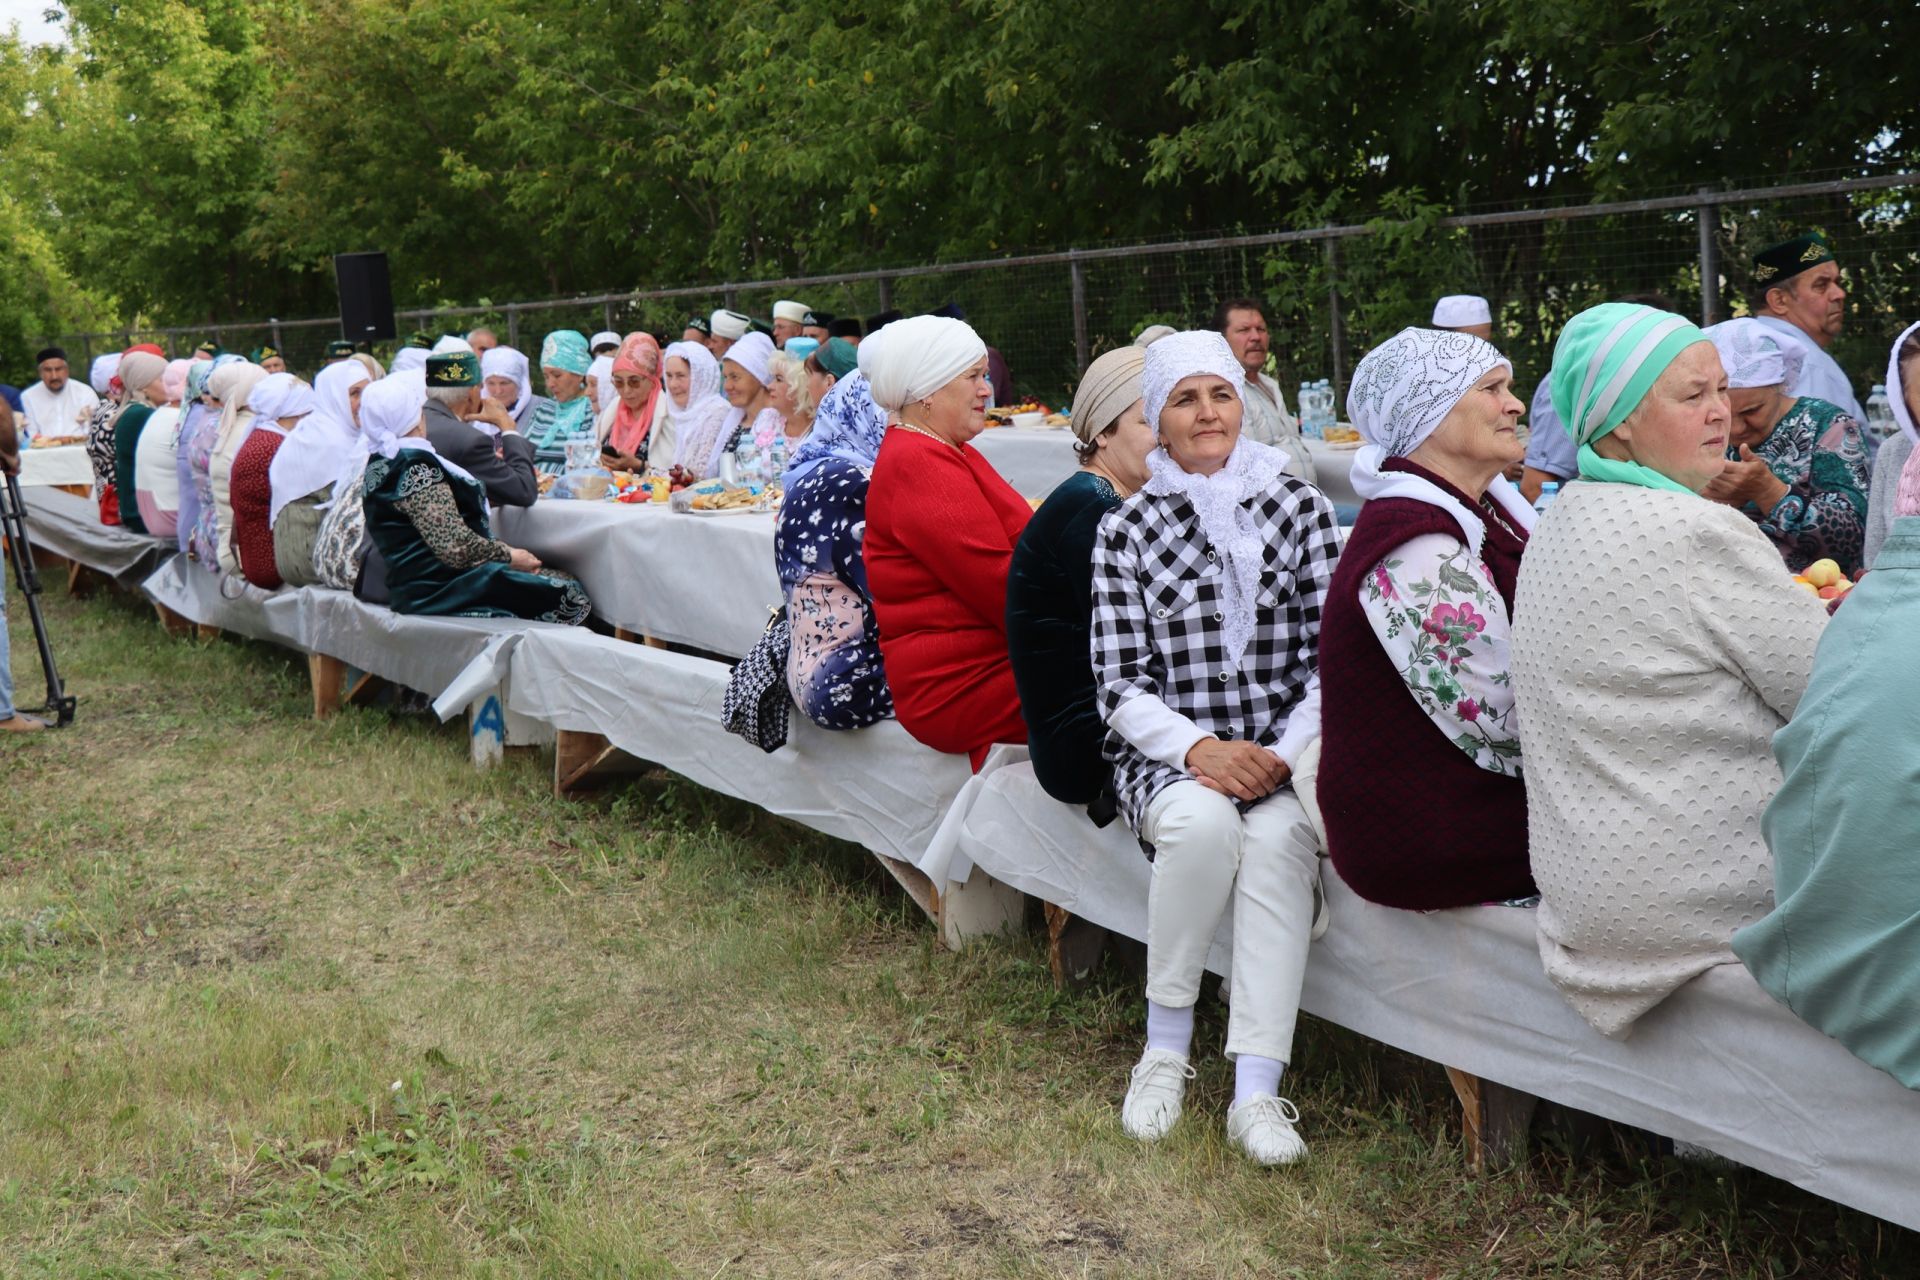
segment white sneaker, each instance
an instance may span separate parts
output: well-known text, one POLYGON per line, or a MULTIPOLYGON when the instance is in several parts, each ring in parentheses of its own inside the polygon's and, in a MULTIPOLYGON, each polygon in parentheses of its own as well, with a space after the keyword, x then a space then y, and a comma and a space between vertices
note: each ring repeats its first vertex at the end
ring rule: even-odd
POLYGON ((1227 1118, 1227 1133, 1230 1142, 1256 1163, 1265 1166, 1282 1166, 1296 1162, 1307 1155, 1308 1147, 1293 1129, 1301 1117, 1289 1100, 1263 1094, 1230 1108, 1227 1118))
POLYGON ((1163 1049, 1148 1049, 1131 1073, 1129 1087, 1122 1105, 1122 1127, 1128 1135, 1142 1142, 1157 1142, 1170 1131, 1181 1115, 1185 1083, 1197 1074, 1185 1056, 1163 1049))

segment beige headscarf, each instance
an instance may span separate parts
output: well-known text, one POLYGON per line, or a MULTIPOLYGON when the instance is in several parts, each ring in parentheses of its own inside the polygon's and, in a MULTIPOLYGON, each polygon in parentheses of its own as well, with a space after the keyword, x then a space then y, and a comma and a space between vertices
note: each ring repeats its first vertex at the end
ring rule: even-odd
POLYGON ((1128 407, 1143 397, 1142 382, 1147 353, 1145 347, 1128 345, 1107 351, 1089 364, 1074 395, 1071 428, 1081 442, 1090 444, 1113 424, 1128 407))
POLYGON ((254 386, 269 375, 263 368, 256 364, 244 361, 218 367, 210 376, 208 382, 208 393, 221 402, 222 408, 216 439, 215 453, 231 438, 246 402, 254 386))

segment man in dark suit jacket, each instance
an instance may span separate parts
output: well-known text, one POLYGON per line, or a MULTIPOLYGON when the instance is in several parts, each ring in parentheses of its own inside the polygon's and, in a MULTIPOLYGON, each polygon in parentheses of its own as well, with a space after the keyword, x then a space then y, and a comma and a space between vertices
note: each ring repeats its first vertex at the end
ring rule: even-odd
POLYGON ((427 366, 427 401, 424 415, 428 440, 443 458, 463 468, 482 484, 493 506, 531 506, 539 495, 534 446, 518 433, 516 424, 499 401, 482 395, 479 358, 470 352, 456 351, 430 356, 427 366))

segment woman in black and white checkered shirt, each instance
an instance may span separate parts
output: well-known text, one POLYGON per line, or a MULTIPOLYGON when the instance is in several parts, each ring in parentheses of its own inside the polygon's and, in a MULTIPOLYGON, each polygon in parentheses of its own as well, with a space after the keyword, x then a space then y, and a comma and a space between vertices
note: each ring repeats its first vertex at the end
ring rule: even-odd
POLYGON ((1218 332, 1198 331, 1165 337, 1147 349, 1144 406, 1160 437, 1145 487, 1102 520, 1093 561, 1093 655, 1119 810, 1155 858, 1148 914, 1148 1037, 1123 1105, 1123 1127, 1142 1141, 1158 1140, 1181 1114, 1195 1004, 1209 946, 1226 912, 1233 912, 1232 1000, 1226 1051, 1236 1059, 1236 1100, 1226 1116, 1229 1139, 1253 1160, 1270 1165, 1291 1163, 1306 1154, 1293 1105, 1278 1096, 1278 1081, 1290 1053, 1318 886, 1317 839, 1289 785, 1293 765, 1318 732, 1317 648, 1322 605, 1340 547, 1334 509, 1316 487, 1286 474, 1284 452, 1241 437, 1243 370, 1218 332))

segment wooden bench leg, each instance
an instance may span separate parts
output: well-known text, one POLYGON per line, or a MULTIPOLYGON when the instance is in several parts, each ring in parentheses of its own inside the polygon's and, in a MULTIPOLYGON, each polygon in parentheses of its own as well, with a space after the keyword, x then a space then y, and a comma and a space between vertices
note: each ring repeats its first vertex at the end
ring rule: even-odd
POLYGON ((1044 907, 1049 939, 1049 965, 1056 988, 1067 989, 1083 985, 1098 965, 1107 945, 1108 930, 1053 904, 1047 902, 1044 907))
POLYGON ((197 639, 202 642, 210 642, 219 638, 222 633, 219 627, 209 624, 195 624, 194 632, 197 639))
POLYGON ((96 576, 84 565, 77 561, 67 561, 67 584, 69 595, 76 598, 83 598, 91 594, 96 584, 96 576))
POLYGON ((1461 1104, 1468 1163, 1473 1172, 1487 1172, 1509 1166, 1526 1156, 1530 1124, 1539 1100, 1534 1096, 1447 1066, 1447 1076, 1461 1104))
POLYGON ((571 798, 602 788, 618 778, 636 776, 647 768, 646 764, 611 744, 602 734, 580 731, 558 730, 555 735, 554 795, 558 798, 571 798))
POLYGON ((943 944, 952 950, 960 950, 971 941, 1017 930, 1025 918, 1025 896, 1020 891, 993 879, 976 865, 964 883, 949 883, 938 899, 938 923, 943 944))
POLYGON ((896 880, 920 909, 937 925, 940 920, 940 894, 929 877, 912 864, 881 854, 875 854, 880 863, 896 880))
POLYGON ((313 712, 315 720, 323 720, 335 715, 341 704, 347 669, 345 664, 338 659, 323 654, 308 654, 308 663, 313 704, 313 712))
POLYGON ((189 620, 156 601, 154 607, 159 620, 168 635, 178 637, 190 636, 195 628, 189 620))
POLYGON ((347 689, 343 699, 346 704, 356 706, 370 705, 387 686, 387 681, 368 672, 360 672, 347 689))

